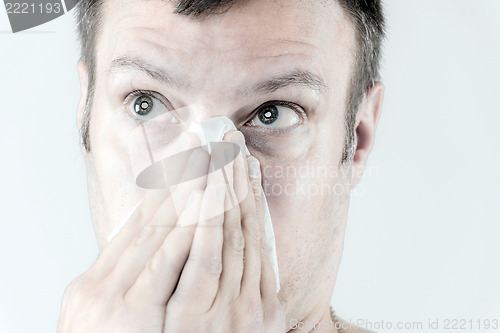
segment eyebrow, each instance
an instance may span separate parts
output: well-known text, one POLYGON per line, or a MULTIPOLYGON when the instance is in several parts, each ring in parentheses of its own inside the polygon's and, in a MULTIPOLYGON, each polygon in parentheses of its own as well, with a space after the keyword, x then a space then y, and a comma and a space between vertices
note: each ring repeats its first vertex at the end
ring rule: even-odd
POLYGON ((112 61, 110 67, 106 70, 106 74, 111 75, 115 74, 117 72, 122 72, 132 70, 143 72, 153 79, 168 85, 173 85, 182 88, 183 86, 179 80, 175 77, 163 69, 152 64, 144 60, 128 56, 122 56, 112 61))
POLYGON ((302 86, 316 91, 324 95, 328 90, 325 82, 317 75, 307 70, 301 69, 294 69, 282 75, 278 76, 257 84, 249 88, 244 94, 264 94, 277 91, 277 90, 286 88, 290 86, 302 86))
MULTIPOLYGON (((302 86, 313 90, 324 95, 327 93, 328 87, 326 83, 317 75, 307 70, 297 68, 286 73, 269 79, 237 92, 237 95, 266 94, 292 86, 302 86)), ((106 72, 109 75, 122 71, 133 70, 143 72, 153 79, 168 85, 173 85, 179 88, 185 88, 189 85, 183 83, 174 76, 163 69, 152 64, 142 59, 126 56, 122 56, 112 61, 111 65, 106 72)))

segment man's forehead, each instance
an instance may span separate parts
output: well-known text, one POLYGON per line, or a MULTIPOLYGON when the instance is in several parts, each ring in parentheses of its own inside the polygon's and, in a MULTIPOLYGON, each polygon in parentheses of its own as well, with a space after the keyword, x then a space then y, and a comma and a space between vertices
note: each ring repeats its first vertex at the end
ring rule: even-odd
POLYGON ((339 22, 342 18, 341 10, 336 3, 325 5, 323 1, 301 0, 236 0, 235 5, 222 14, 214 14, 199 18, 174 13, 176 1, 148 0, 135 0, 131 1, 117 0, 110 0, 105 3, 104 16, 104 30, 109 30, 116 34, 126 35, 131 31, 145 33, 149 32, 167 40, 171 47, 176 47, 179 42, 184 47, 204 44, 218 50, 237 51, 241 46, 249 43, 253 45, 264 44, 275 45, 277 49, 302 43, 309 46, 320 45, 328 38, 334 35, 339 22))
POLYGON ((258 85, 262 82, 269 88, 269 80, 273 81, 271 86, 285 78, 292 78, 296 86, 307 86, 317 93, 324 93, 329 83, 325 81, 323 65, 328 67, 334 53, 328 47, 335 44, 335 35, 337 28, 344 22, 336 22, 335 17, 339 16, 331 6, 315 6, 321 10, 317 14, 309 1, 284 1, 253 0, 243 1, 244 5, 236 5, 223 15, 216 14, 202 19, 175 14, 173 4, 154 0, 135 0, 128 6, 118 1, 117 10, 113 8, 113 2, 105 9, 109 16, 105 19, 103 35, 97 48, 101 72, 109 70, 120 59, 132 57, 163 68, 170 75, 169 79, 179 73, 177 82, 184 82, 195 89, 207 90, 220 88, 231 92, 249 85, 258 85), (326 20, 324 13, 328 9, 331 17, 326 20), (305 4, 309 4, 310 8, 304 9, 305 4))

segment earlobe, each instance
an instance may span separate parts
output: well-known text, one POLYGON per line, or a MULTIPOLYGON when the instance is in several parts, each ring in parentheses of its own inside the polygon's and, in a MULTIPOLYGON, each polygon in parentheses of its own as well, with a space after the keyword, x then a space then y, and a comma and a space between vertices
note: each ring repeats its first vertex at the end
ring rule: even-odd
POLYGON ((360 106, 356 119, 356 130, 357 144, 355 154, 352 165, 351 188, 353 188, 358 184, 360 180, 367 162, 368 156, 373 146, 376 127, 381 111, 384 91, 384 87, 380 82, 376 82, 370 89, 365 96, 360 106))
POLYGON ((88 70, 87 66, 83 60, 79 60, 77 67, 81 89, 81 95, 78 106, 77 120, 78 126, 80 133, 82 129, 83 118, 87 99, 88 89, 88 70))

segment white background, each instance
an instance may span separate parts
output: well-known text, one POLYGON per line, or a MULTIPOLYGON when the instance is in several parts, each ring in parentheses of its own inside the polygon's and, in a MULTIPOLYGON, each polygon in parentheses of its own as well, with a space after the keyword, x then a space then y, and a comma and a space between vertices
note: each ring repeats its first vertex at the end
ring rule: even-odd
MULTIPOLYGON (((422 321, 423 329, 400 329, 399 332, 437 332, 427 329, 428 320, 438 320, 442 332, 445 319, 468 319, 500 318, 500 130, 500 64, 500 1, 431 0, 405 1, 386 1, 388 32, 382 72, 386 90, 385 103, 369 169, 352 200, 343 260, 332 302, 338 314, 345 319, 369 321, 373 324, 422 321)), ((98 254, 88 211, 84 163, 79 149, 76 122, 76 110, 79 94, 76 66, 78 55, 73 16, 67 15, 23 33, 11 34, 4 8, 0 5, 0 222, 0 332, 52 332, 56 330, 61 299, 65 286, 93 263, 98 254)))

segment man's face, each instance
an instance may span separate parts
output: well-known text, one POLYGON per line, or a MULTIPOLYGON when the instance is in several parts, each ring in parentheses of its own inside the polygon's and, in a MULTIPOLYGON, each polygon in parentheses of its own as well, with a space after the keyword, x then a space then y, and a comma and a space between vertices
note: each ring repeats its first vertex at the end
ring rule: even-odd
POLYGON ((301 318, 322 300, 322 306, 328 304, 339 263, 349 199, 349 178, 338 171, 344 145, 344 121, 347 94, 353 61, 354 37, 353 27, 336 3, 327 5, 320 1, 275 1, 261 0, 243 1, 222 15, 213 15, 203 20, 174 14, 172 4, 162 1, 124 1, 106 0, 102 32, 97 41, 95 94, 91 110, 90 138, 91 152, 86 154, 90 198, 95 229, 100 247, 106 245, 106 237, 142 196, 145 191, 137 187, 128 148, 130 135, 138 125, 130 116, 131 104, 135 99, 128 97, 134 90, 154 91, 159 100, 167 101, 174 108, 196 105, 191 111, 201 120, 217 116, 228 116, 244 135, 250 152, 260 161, 263 173, 263 183, 274 226, 281 284, 280 299, 290 318, 301 318), (108 70, 115 60, 125 57, 145 66, 152 65, 176 79, 176 84, 154 79, 138 66, 108 70), (281 101, 279 126, 273 127, 255 120, 257 108, 268 101, 281 101), (281 77, 273 88, 262 83, 281 77))

